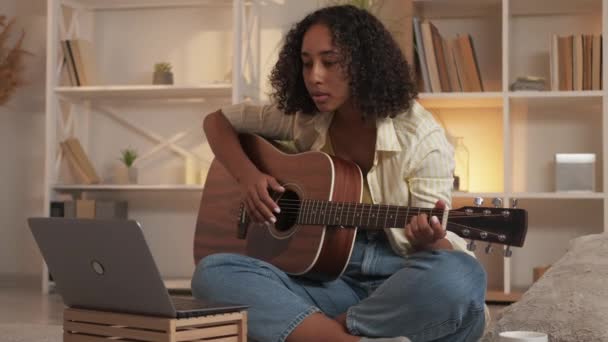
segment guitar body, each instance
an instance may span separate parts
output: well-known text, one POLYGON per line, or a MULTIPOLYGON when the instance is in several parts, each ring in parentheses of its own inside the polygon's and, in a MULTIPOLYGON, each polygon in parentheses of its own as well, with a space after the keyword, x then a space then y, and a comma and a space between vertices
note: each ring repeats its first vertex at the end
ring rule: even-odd
POLYGON ((301 199, 328 201, 361 202, 363 180, 361 171, 356 164, 319 152, 308 152, 297 154, 286 154, 261 137, 243 133, 240 138, 244 151, 261 171, 274 177, 287 190, 282 194, 272 194, 281 207, 281 214, 275 214, 278 221, 268 226, 251 222, 245 211, 243 203, 244 198, 236 181, 216 159, 212 162, 203 191, 194 240, 194 259, 196 264, 207 255, 218 253, 236 253, 246 255, 269 262, 290 274, 324 280, 335 279, 342 274, 350 258, 357 230, 321 225, 300 225, 295 222, 300 211, 299 204, 301 199), (238 237, 239 230, 245 233, 238 237))

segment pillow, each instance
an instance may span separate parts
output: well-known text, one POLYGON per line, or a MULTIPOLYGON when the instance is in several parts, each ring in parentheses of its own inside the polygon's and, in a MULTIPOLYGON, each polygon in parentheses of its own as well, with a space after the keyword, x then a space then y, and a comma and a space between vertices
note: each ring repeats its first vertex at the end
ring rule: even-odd
POLYGON ((608 341, 608 233, 583 236, 572 240, 567 253, 555 263, 548 270, 522 297, 520 301, 504 309, 498 316, 496 322, 491 324, 481 341, 496 341, 499 332, 513 330, 528 330, 548 333, 550 341, 555 342, 569 341, 576 342, 608 341))

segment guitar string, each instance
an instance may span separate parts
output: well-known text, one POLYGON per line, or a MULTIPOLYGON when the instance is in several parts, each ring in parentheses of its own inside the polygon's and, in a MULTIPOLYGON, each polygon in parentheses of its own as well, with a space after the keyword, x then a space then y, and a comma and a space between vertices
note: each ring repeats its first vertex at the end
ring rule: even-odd
MULTIPOLYGON (((448 225, 452 225, 460 227, 464 229, 466 229, 479 233, 486 233, 493 236, 497 237, 501 235, 500 234, 476 228, 462 224, 452 222, 448 222, 448 225)), ((371 226, 359 225, 361 226, 356 225, 352 225, 354 227, 364 227, 361 229, 365 230, 365 227, 378 227, 376 226, 371 226)), ((301 223, 301 222, 298 224, 309 225, 316 225, 313 223, 301 223)), ((399 227, 386 227, 389 228, 401 228, 399 227)), ((330 224, 323 224, 329 226, 333 226, 330 224)), ((351 225, 346 225, 350 227, 351 225)), ((317 224, 320 225, 324 225, 322 224, 317 224)), ((290 216, 294 216, 292 215, 290 214, 290 216)), ((382 227, 379 228, 382 229, 382 227)))
MULTIPOLYGON (((398 210, 383 210, 383 209, 371 211, 371 210, 367 213, 364 212, 365 209, 361 208, 361 211, 348 209, 331 208, 331 211, 335 211, 334 217, 359 213, 361 216, 366 217, 372 215, 384 216, 392 213, 398 217, 403 217, 404 214, 408 217, 418 216, 420 214, 430 214, 429 210, 422 209, 419 214, 417 209, 410 213, 404 212, 398 212, 398 210)), ((447 216, 451 219, 485 218, 494 217, 505 217, 500 214, 475 214, 477 215, 463 213, 455 211, 453 211, 447 216)), ((281 208, 281 213, 288 213, 292 214, 305 213, 305 215, 313 215, 318 216, 317 212, 322 210, 329 211, 329 209, 319 209, 295 207, 287 208, 283 206, 281 208)), ((438 218, 442 218, 444 213, 443 211, 436 211, 438 218)), ((403 210, 407 209, 400 209, 399 211, 403 210)))
MULTIPOLYGON (((304 207, 295 205, 279 205, 281 211, 288 210, 307 210, 305 211, 313 210, 317 211, 322 210, 328 210, 353 213, 352 212, 372 211, 371 207, 362 205, 359 209, 351 206, 344 206, 342 209, 338 206, 326 206, 322 208, 318 206, 308 206, 304 207)), ((390 213, 395 213, 403 211, 414 211, 426 214, 433 213, 433 214, 442 215, 446 212, 440 209, 411 208, 403 207, 395 208, 387 205, 383 205, 378 208, 372 209, 383 214, 390 213)), ((448 210, 449 215, 456 216, 474 217, 474 215, 457 210, 448 210)), ((493 214, 489 215, 485 214, 478 214, 481 216, 504 216, 501 214, 493 214)))
MULTIPOLYGON (((355 202, 321 202, 324 203, 331 203, 324 208, 327 208, 341 210, 345 210, 338 207, 340 206, 347 207, 347 210, 356 209, 352 207, 361 205, 361 211, 367 206, 378 206, 381 208, 377 210, 388 212, 406 210, 413 210, 417 211, 419 210, 423 213, 431 213, 444 214, 444 209, 430 208, 404 207, 400 206, 379 204, 367 204, 355 202), (383 209, 384 208, 388 208, 388 211, 383 209)), ((466 215, 467 217, 471 217, 471 215, 455 209, 449 209, 450 215, 466 215)), ((302 205, 295 204, 291 203, 293 204, 279 205, 282 208, 286 208, 290 209, 297 208, 301 208, 302 205)), ((279 204, 289 201, 302 202, 298 200, 286 200, 280 199, 279 204)), ((311 205, 309 203, 306 210, 310 209, 311 205)), ((503 216, 498 214, 494 216, 503 216)), ((318 206, 317 205, 313 203, 314 206, 318 206)), ((370 208, 365 210, 371 210, 370 208)), ((503 210, 507 210, 506 208, 503 210)))

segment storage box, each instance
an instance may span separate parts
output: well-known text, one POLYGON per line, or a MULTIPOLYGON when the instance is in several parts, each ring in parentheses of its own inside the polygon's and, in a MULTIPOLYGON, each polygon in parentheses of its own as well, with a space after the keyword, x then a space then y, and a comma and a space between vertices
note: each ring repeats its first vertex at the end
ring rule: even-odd
POLYGON ((592 153, 575 154, 571 153, 557 153, 555 156, 555 185, 556 191, 595 191, 595 167, 596 155, 592 153))
POLYGON ((68 308, 64 312, 64 329, 63 342, 84 342, 125 340, 132 341, 159 341, 174 342, 179 341, 232 342, 247 342, 247 319, 246 311, 204 316, 194 318, 176 319, 97 311, 68 308))

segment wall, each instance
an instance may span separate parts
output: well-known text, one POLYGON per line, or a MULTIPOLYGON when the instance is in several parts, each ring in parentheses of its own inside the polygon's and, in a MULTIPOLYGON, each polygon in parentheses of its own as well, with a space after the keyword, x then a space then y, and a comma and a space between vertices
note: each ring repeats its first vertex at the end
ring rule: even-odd
MULTIPOLYGON (((41 215, 43 210, 45 54, 46 34, 46 1, 34 0, 9 0, 0 2, 0 12, 17 17, 19 24, 27 33, 25 47, 34 54, 28 61, 26 77, 28 84, 20 89, 8 105, 0 108, 0 153, 5 159, 0 165, 0 188, 4 190, 0 200, 0 276, 15 275, 37 276, 41 268, 41 258, 26 224, 26 217, 41 215)), ((180 11, 164 14, 152 9, 143 15, 132 13, 105 12, 96 17, 91 35, 98 45, 97 58, 103 81, 112 84, 147 83, 150 66, 163 58, 175 64, 176 84, 221 79, 230 68, 231 46, 221 37, 230 37, 230 25, 220 22, 232 20, 229 11, 196 23, 196 15, 201 13, 180 11), (216 30, 215 35, 200 34, 187 37, 180 31, 187 23, 216 30), (138 32, 138 24, 150 27, 156 20, 177 24, 159 26, 155 32, 138 32), (163 42, 169 46, 181 46, 185 50, 163 49, 163 42), (133 48, 138 41, 144 48, 140 52, 133 48), (183 37, 183 42, 171 41, 172 37, 183 37), (202 40, 209 44, 201 49, 202 40)), ((189 277, 193 269, 191 253, 192 237, 200 193, 160 193, 97 194, 93 196, 128 200, 131 207, 130 215, 142 223, 146 237, 163 275, 167 277, 189 277)), ((281 1, 265 2, 261 12, 261 32, 254 48, 260 49, 258 62, 262 68, 258 87, 262 96, 267 92, 266 76, 275 62, 281 37, 293 23, 317 5, 314 1, 281 1)), ((197 127, 202 120, 202 115, 218 107, 220 103, 212 102, 178 107, 155 104, 150 105, 127 103, 114 106, 121 114, 129 112, 133 119, 165 132, 169 136, 185 126, 197 127), (163 117, 151 115, 154 111, 167 114, 163 117)), ((97 113, 93 113, 90 124, 91 130, 89 145, 93 161, 104 178, 109 177, 112 161, 117 150, 131 144, 144 150, 152 146, 97 113)), ((162 154, 146 166, 141 177, 142 182, 180 182, 183 166, 171 153, 162 154)), ((204 140, 197 132, 183 143, 197 151, 204 140)))
POLYGON ((0 13, 17 18, 17 26, 26 30, 25 48, 34 55, 27 57, 25 77, 27 84, 19 89, 7 105, 0 107, 0 155, 4 158, 0 165, 0 188, 2 192, 0 198, 0 275, 34 275, 40 272, 40 257, 25 222, 27 217, 41 214, 42 210, 44 155, 43 157, 44 135, 45 41, 46 29, 46 1, 32 0, 7 0, 0 2, 0 13))

